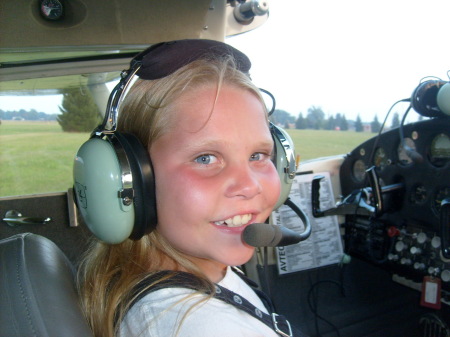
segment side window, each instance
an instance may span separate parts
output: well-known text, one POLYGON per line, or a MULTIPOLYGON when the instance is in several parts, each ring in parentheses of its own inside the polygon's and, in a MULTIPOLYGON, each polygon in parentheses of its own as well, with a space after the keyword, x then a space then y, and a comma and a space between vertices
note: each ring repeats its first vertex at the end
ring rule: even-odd
POLYGON ((102 121, 102 113, 95 103, 91 93, 86 87, 62 89, 60 95, 38 96, 6 96, 0 97, 0 161, 0 171, 2 176, 0 180, 0 197, 65 191, 72 186, 72 168, 74 155, 83 142, 88 139, 91 131, 102 121))
MULTIPOLYGON (((1 174, 0 185, 0 197, 47 193, 65 191, 72 186, 72 168, 74 155, 83 142, 87 140, 92 130, 102 121, 104 110, 98 108, 99 97, 94 97, 86 86, 61 90, 59 95, 39 96, 0 96, 0 170, 1 174)), ((296 125, 295 117, 284 112, 275 110, 272 121, 286 130, 293 140, 296 152, 302 162, 311 159, 347 153, 359 144, 375 134, 368 132, 342 131, 330 130, 317 130, 296 125)), ((108 94, 104 92, 101 99, 104 105, 108 94)), ((110 90, 116 81, 112 81, 108 87, 110 90)))

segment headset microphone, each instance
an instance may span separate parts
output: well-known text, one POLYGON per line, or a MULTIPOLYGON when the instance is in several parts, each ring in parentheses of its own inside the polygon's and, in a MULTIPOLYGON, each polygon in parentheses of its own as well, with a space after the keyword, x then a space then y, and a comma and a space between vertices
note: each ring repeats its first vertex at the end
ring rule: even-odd
POLYGON ((311 225, 309 219, 303 211, 288 198, 285 202, 285 205, 289 206, 299 216, 303 223, 305 228, 302 233, 297 233, 297 232, 282 226, 263 223, 255 223, 251 224, 244 229, 242 237, 243 241, 249 245, 255 247, 275 247, 286 246, 298 243, 307 239, 311 233, 311 225))
POLYGON ((294 231, 282 226, 275 225, 264 223, 253 223, 245 228, 243 234, 243 238, 244 242, 251 246, 256 247, 272 247, 285 246, 295 244, 302 241, 301 235, 294 231))

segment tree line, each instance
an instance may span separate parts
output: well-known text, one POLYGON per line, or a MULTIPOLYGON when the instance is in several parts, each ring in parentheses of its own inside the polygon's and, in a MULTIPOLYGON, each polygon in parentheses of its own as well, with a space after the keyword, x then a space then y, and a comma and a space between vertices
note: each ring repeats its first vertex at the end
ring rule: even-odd
MULTIPOLYGON (((104 112, 99 110, 90 92, 85 86, 81 88, 76 88, 66 89, 62 91, 63 98, 60 108, 61 113, 57 115, 50 115, 35 110, 27 111, 23 110, 17 111, 4 111, 0 110, 0 119, 13 119, 22 118, 28 120, 57 120, 63 131, 70 132, 89 132, 102 122, 104 112)), ((277 109, 270 117, 270 121, 275 124, 285 128, 306 129, 340 130, 342 131, 353 130, 357 132, 369 131, 374 132, 379 132, 381 125, 376 115, 371 123, 363 123, 359 115, 357 117, 355 121, 347 120, 345 114, 338 113, 334 115, 327 116, 320 107, 315 106, 311 106, 305 116, 301 111, 296 118, 286 111, 277 109)), ((400 125, 400 121, 398 113, 394 113, 390 127, 396 127, 400 125)))
POLYGON ((56 120, 57 116, 56 114, 47 114, 43 112, 39 112, 34 109, 28 110, 21 109, 18 111, 5 111, 0 109, 0 120, 29 120, 36 121, 40 120, 45 121, 52 121, 56 120))
MULTIPOLYGON (((273 114, 269 118, 271 122, 284 128, 307 129, 339 130, 342 131, 353 130, 357 132, 370 131, 375 133, 379 132, 382 125, 375 114, 373 121, 369 123, 363 123, 359 115, 357 117, 355 121, 347 120, 344 114, 338 113, 335 115, 326 116, 322 109, 319 107, 313 106, 308 109, 306 116, 305 117, 301 111, 297 118, 296 118, 284 110, 275 110, 273 114)), ((393 128, 400 126, 400 119, 398 113, 394 113, 390 126, 393 128)))

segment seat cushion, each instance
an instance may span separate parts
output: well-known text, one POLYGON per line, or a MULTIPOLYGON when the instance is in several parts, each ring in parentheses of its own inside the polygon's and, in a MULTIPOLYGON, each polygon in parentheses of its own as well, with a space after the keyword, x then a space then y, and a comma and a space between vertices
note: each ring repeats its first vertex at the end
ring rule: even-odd
POLYGON ((22 233, 0 241, 0 336, 91 336, 92 334, 81 311, 74 282, 75 271, 70 262, 60 249, 51 241, 41 236, 28 233, 22 233))

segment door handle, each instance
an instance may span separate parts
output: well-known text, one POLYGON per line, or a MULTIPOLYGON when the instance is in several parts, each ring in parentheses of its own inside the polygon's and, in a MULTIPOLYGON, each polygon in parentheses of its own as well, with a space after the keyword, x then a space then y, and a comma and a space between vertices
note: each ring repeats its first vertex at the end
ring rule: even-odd
POLYGON ((48 223, 52 220, 50 217, 45 218, 33 217, 25 217, 19 212, 14 210, 10 210, 6 212, 5 216, 2 220, 8 224, 8 225, 13 227, 21 225, 44 225, 48 223))

